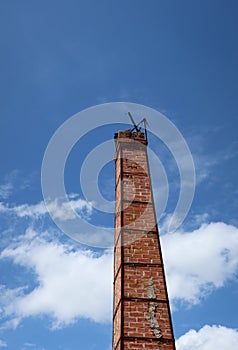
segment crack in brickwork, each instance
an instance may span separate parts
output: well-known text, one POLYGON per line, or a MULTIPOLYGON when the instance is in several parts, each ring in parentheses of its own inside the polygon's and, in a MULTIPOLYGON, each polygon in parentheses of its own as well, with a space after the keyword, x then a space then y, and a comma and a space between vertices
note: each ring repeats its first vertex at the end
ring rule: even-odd
POLYGON ((116 193, 115 234, 114 261, 114 306, 113 329, 113 350, 175 350, 174 340, 170 315, 164 272, 153 199, 147 154, 147 142, 143 137, 143 133, 131 133, 131 131, 120 131, 115 138, 116 146, 115 161, 116 175, 115 173, 116 193))
POLYGON ((148 283, 147 294, 148 298, 153 299, 157 298, 156 297, 155 290, 154 291, 153 277, 150 277, 148 283))
MULTIPOLYGON (((157 305, 154 301, 150 302, 149 301, 148 312, 146 316, 146 317, 150 324, 150 326, 154 334, 157 338, 161 338, 162 336, 159 323, 155 316, 157 305)), ((147 295, 149 299, 154 299, 156 298, 155 289, 154 291, 153 277, 151 277, 148 282, 147 295)))

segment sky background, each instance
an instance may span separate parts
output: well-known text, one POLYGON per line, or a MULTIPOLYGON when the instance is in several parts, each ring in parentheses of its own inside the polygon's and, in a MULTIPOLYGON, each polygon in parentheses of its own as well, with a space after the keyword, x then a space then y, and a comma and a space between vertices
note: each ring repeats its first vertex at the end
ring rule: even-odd
MULTIPOLYGON (((49 140, 60 125, 74 114, 97 104, 126 101, 145 105, 161 112, 171 120, 185 137, 194 158, 197 180, 195 196, 189 213, 182 227, 172 234, 166 233, 167 224, 176 200, 178 175, 171 157, 163 145, 158 147, 159 157, 168 174, 170 189, 168 205, 160 222, 162 246, 169 291, 177 350, 204 350, 237 349, 238 279, 237 159, 238 75, 238 3, 234 0, 194 0, 168 1, 154 0, 90 1, 0 0, 0 41, 1 45, 0 66, 0 152, 1 156, 0 179, 0 225, 1 229, 0 280, 0 347, 12 350, 47 350, 58 349, 111 350, 112 288, 112 250, 88 247, 73 241, 58 229, 48 214, 43 202, 40 179, 42 159, 49 140)), ((65 185, 71 204, 83 218, 99 225, 113 225, 113 214, 100 215, 83 196, 79 181, 80 168, 87 153, 99 143, 112 138, 118 128, 113 126, 100 128, 85 136, 82 144, 75 145, 68 159, 65 170, 65 185)), ((102 169, 99 178, 99 189, 108 200, 113 200, 114 184, 113 161, 102 169)), ((53 212, 69 221, 67 206, 64 211, 56 205, 53 212)), ((155 200, 159 202, 159 185, 153 173, 155 200)))

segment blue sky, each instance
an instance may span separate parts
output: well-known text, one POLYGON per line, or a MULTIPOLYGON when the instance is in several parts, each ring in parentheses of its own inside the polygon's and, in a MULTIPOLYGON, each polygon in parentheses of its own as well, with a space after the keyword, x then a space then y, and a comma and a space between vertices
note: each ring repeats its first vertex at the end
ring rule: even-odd
MULTIPOLYGON (((182 226, 173 234, 167 234, 167 222, 177 202, 179 177, 172 156, 161 142, 150 135, 150 147, 158 156, 167 174, 170 188, 168 204, 160 220, 161 237, 173 316, 174 329, 178 350, 203 350, 236 349, 238 340, 237 307, 238 289, 237 272, 238 264, 237 175, 238 47, 238 5, 236 0, 166 1, 123 1, 27 1, 1 0, 0 5, 1 74, 0 85, 1 136, 0 199, 1 247, 0 264, 1 312, 0 347, 12 350, 25 349, 45 350, 58 349, 111 350, 112 260, 111 250, 90 247, 73 241, 58 228, 48 214, 44 205, 41 187, 41 166, 45 150, 52 135, 68 118, 85 109, 102 103, 129 102, 147 106, 162 113, 172 121, 185 138, 194 159, 197 181, 193 204, 182 226)), ((99 144, 111 139, 118 129, 117 125, 100 126, 83 137, 72 149, 65 168, 65 185, 71 205, 82 217, 95 225, 113 226, 113 214, 101 212, 94 208, 94 202, 84 197, 80 183, 80 169, 89 152, 99 144)), ((108 162, 99 173, 99 189, 107 200, 113 200, 114 178, 113 162, 108 162)), ((68 207, 51 206, 55 216, 70 220, 68 207)), ((155 197, 158 206, 161 192, 156 169, 153 173, 155 197)))

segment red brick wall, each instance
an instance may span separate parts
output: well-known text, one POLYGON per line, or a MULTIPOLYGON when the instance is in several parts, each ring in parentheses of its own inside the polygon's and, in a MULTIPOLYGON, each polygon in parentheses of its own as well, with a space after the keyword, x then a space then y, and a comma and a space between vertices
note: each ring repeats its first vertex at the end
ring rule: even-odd
POLYGON ((132 350, 145 349, 174 350, 175 348, 166 287, 162 257, 160 247, 153 200, 147 155, 147 143, 143 133, 132 133, 128 131, 120 131, 116 138, 115 166, 116 170, 116 203, 115 226, 114 271, 114 308, 113 331, 113 350, 132 350))

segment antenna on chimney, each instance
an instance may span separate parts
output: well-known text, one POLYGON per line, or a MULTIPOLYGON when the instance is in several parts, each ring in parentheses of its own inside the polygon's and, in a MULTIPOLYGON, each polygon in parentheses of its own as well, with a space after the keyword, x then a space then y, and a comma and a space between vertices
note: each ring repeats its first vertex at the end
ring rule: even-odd
POLYGON ((136 132, 141 132, 141 127, 138 127, 143 123, 144 125, 145 135, 146 141, 147 139, 147 131, 146 127, 148 124, 147 120, 145 119, 147 118, 143 118, 137 125, 135 122, 130 112, 128 112, 128 114, 132 123, 134 127, 131 130, 132 133, 135 129, 136 132))

